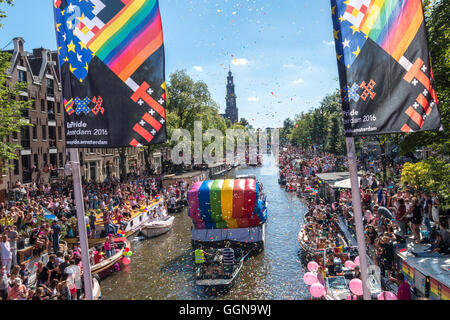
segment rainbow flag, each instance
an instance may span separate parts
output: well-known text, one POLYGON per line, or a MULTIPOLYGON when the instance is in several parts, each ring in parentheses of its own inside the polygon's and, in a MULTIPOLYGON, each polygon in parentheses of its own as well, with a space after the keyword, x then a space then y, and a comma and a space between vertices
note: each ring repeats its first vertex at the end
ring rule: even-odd
POLYGON ((444 285, 438 281, 432 278, 430 278, 430 299, 435 300, 450 300, 450 288, 444 285))
POLYGON ((121 79, 125 82, 136 71, 143 62, 162 46, 163 42, 163 38, 161 18, 157 0, 140 0, 136 1, 124 1, 127 5, 111 20, 87 43, 87 47, 101 60, 121 79))
POLYGON ((342 3, 347 5, 342 15, 342 17, 357 27, 360 32, 371 39, 379 45, 397 61, 399 61, 413 40, 423 21, 424 17, 420 0, 348 0, 342 3))

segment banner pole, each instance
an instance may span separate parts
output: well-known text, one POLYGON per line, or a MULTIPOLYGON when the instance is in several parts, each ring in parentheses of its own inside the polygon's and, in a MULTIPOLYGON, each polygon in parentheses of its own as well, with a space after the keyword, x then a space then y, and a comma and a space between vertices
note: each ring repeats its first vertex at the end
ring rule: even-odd
POLYGON ((76 207, 78 227, 78 231, 80 242, 81 255, 82 259, 85 294, 85 300, 93 300, 92 279, 89 255, 89 249, 87 235, 87 231, 85 223, 85 213, 82 189, 81 176, 79 158, 78 149, 69 148, 72 171, 74 194, 74 199, 76 207))
POLYGON ((353 137, 346 137, 347 153, 348 163, 351 183, 352 203, 358 248, 360 263, 361 276, 364 300, 371 300, 371 294, 368 288, 368 267, 363 223, 362 218, 362 212, 361 197, 358 176, 358 170, 354 139, 353 137))

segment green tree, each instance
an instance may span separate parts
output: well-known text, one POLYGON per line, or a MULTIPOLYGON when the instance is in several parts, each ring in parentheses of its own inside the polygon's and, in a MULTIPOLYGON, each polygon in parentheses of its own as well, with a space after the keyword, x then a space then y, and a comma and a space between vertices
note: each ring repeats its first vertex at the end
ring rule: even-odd
MULTIPOLYGON (((14 133, 20 132, 21 128, 30 124, 23 115, 26 110, 30 108, 32 101, 23 101, 18 99, 19 95, 21 91, 26 91, 26 84, 18 83, 11 83, 9 76, 7 75, 7 71, 11 66, 10 62, 11 56, 8 52, 0 52, 0 142, 0 166, 3 172, 7 171, 12 167, 10 161, 18 158, 17 150, 21 149, 20 145, 10 142, 9 137, 14 133)), ((12 6, 13 0, 0 0, 0 3, 6 3, 12 6)), ((0 20, 6 16, 5 12, 0 10, 0 20)), ((0 22, 0 27, 2 26, 0 22)))

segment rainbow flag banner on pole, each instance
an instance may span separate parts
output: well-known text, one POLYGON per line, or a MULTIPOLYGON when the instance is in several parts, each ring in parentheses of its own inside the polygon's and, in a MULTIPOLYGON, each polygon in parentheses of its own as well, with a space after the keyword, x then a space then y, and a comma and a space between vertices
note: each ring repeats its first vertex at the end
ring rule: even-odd
POLYGON ((66 113, 66 143, 68 148, 93 147, 112 147, 139 146, 160 143, 167 141, 166 128, 166 113, 165 108, 166 96, 163 34, 158 0, 53 0, 59 59, 66 113))
POLYGON ((421 0, 331 0, 333 27, 333 35, 335 40, 346 133, 347 137, 400 132, 410 132, 432 130, 443 130, 440 117, 426 33, 423 9, 421 0))

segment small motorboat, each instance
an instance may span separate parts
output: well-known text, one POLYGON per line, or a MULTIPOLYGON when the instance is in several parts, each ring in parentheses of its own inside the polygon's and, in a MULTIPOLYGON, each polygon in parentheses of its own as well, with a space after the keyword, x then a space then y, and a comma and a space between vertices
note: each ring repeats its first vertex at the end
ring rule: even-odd
MULTIPOLYGON (((100 261, 100 262, 91 266, 91 274, 96 275, 101 279, 107 277, 110 273, 114 272, 116 263, 120 263, 123 257, 123 254, 126 248, 130 248, 130 242, 124 237, 120 238, 115 238, 114 243, 116 246, 116 253, 110 257, 100 261)), ((98 248, 94 247, 89 250, 94 251, 101 250, 101 247, 98 248)))
POLYGON ((348 281, 344 276, 338 276, 334 277, 327 277, 326 280, 326 299, 329 300, 347 300, 349 296, 351 298, 352 294, 349 288, 348 281))
POLYGON ((218 249, 214 251, 212 258, 207 260, 205 264, 197 266, 195 277, 195 284, 206 290, 213 290, 228 289, 233 285, 243 266, 245 260, 253 250, 252 249, 244 255, 242 250, 238 248, 234 249, 235 255, 234 264, 232 272, 229 274, 224 273, 221 259, 223 256, 223 249, 218 249))
POLYGON ((145 237, 150 238, 156 237, 161 235, 170 231, 173 225, 175 218, 174 216, 165 216, 163 217, 155 220, 151 220, 143 224, 141 232, 145 237))

